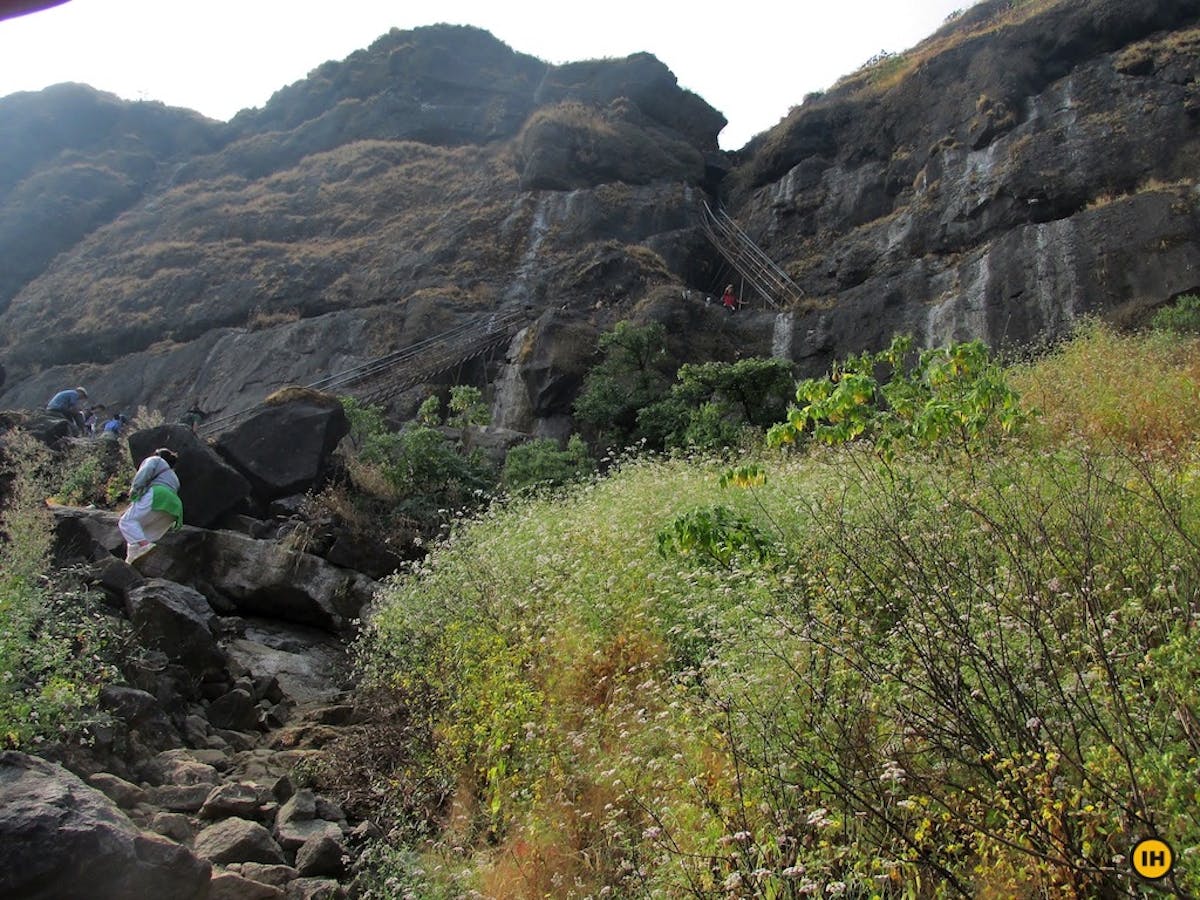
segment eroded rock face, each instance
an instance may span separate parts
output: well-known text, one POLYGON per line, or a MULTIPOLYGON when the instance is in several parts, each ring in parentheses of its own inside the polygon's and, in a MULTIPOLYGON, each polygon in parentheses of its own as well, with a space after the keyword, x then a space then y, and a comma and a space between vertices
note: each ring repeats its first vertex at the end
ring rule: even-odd
POLYGON ((210 866, 185 847, 156 835, 139 831, 109 799, 62 768, 34 757, 10 751, 0 754, 0 895, 34 900, 126 900, 131 897, 170 897, 185 900, 203 900, 208 894, 210 866))
MULTIPOLYGON (((680 88, 672 72, 649 54, 560 67, 520 54, 478 29, 438 26, 389 34, 343 61, 329 63, 202 140, 172 143, 168 159, 147 159, 145 181, 132 185, 51 179, 52 189, 21 170, 13 196, 32 198, 55 190, 92 215, 66 240, 53 241, 54 269, 40 256, 11 276, 21 301, 0 312, 0 354, 8 373, 3 402, 24 407, 81 366, 104 391, 107 404, 131 410, 142 404, 175 417, 196 397, 218 413, 245 408, 285 382, 306 384, 432 334, 418 312, 425 303, 463 319, 527 300, 560 303, 564 295, 548 286, 572 273, 542 220, 527 221, 523 209, 542 199, 523 187, 587 188, 593 202, 580 205, 570 235, 572 253, 608 242, 631 259, 649 237, 689 227, 688 216, 645 214, 675 208, 680 185, 698 186, 708 175, 723 117, 700 98, 680 88), (578 131, 559 115, 533 123, 536 112, 567 107, 592 109, 607 124, 598 132, 578 131), (636 216, 613 215, 614 179, 643 186, 636 216), (124 214, 116 235, 98 227, 107 209, 124 214), (587 149, 594 136, 614 132, 601 154, 587 149), (473 198, 456 213, 441 208, 451 197, 473 198), (567 132, 576 137, 565 157, 554 149, 567 132), (120 193, 112 205, 96 202, 103 191, 120 193), (523 157, 513 155, 513 144, 525 130, 523 157), (471 287, 458 288, 465 271, 471 287)), ((81 158, 109 160, 102 139, 76 137, 81 158)), ((0 252, 20 236, 0 229, 0 252)), ((150 128, 177 124, 164 122, 130 122, 150 128)))
POLYGON ((1193 173, 1200 158, 1200 122, 1194 78, 1200 71, 1200 9, 1168 0, 1129 4, 1108 0, 1058 4, 999 29, 990 26, 1010 14, 1007 3, 983 2, 938 34, 948 49, 923 59, 887 90, 871 89, 867 72, 794 111, 731 178, 731 209, 740 222, 817 302, 795 311, 795 356, 809 372, 825 371, 833 357, 881 346, 896 332, 909 332, 926 345, 974 337, 1001 346, 1065 335, 1084 314, 1116 314, 1135 322, 1159 305, 1200 286, 1200 250, 1193 239, 1200 221, 1200 198, 1193 173))

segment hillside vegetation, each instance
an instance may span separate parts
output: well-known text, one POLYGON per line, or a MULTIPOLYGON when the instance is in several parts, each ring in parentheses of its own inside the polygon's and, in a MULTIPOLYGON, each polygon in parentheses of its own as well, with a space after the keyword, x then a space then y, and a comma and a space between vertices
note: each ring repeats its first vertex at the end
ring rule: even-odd
POLYGON ((355 802, 388 809, 389 839, 378 847, 370 896, 489 897, 1110 896, 1154 888, 1132 875, 1127 855, 1139 839, 1156 833, 1174 848, 1178 865, 1160 888, 1181 893, 1200 891, 1200 655, 1196 650, 1200 556, 1200 490, 1194 436, 1200 417, 1194 337, 1157 333, 1126 337, 1092 325, 1042 360, 1002 370, 967 353, 937 355, 881 384, 850 361, 831 380, 806 382, 790 422, 799 449, 729 459, 677 457, 618 461, 610 475, 558 496, 535 496, 499 506, 466 523, 391 587, 359 647, 365 687, 383 712, 368 747, 321 775, 355 802), (835 396, 850 406, 811 408, 835 396))

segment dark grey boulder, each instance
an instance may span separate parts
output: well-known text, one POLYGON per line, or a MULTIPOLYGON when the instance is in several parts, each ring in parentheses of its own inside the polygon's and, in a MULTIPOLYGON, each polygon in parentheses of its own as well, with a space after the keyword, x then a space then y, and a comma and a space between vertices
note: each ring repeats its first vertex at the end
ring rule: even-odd
POLYGON ((137 785, 110 773, 100 772, 90 775, 87 780, 90 785, 103 793, 116 804, 123 809, 131 809, 139 804, 146 802, 148 796, 146 790, 137 785))
POLYGON ((196 835, 194 846, 197 855, 218 864, 241 862, 254 862, 272 864, 286 864, 285 855, 268 830, 260 824, 242 818, 230 817, 210 826, 196 835))
POLYGON ((296 878, 298 873, 292 866, 272 865, 246 862, 241 865, 241 874, 245 877, 259 883, 283 887, 296 878))
POLYGON ((204 900, 208 895, 211 867, 186 848, 157 835, 141 832, 107 797, 61 767, 25 754, 9 751, 0 754, 0 896, 25 900, 125 900, 132 897, 149 898, 170 897, 174 900, 204 900))
POLYGON ((223 657, 215 637, 216 618, 203 595, 191 588, 169 581, 153 579, 130 591, 127 600, 127 612, 141 643, 149 649, 161 651, 173 662, 178 663, 190 672, 197 674, 222 667, 223 657))
POLYGON ((200 819, 218 819, 231 816, 243 818, 256 818, 262 815, 263 809, 272 799, 270 791, 253 784, 241 782, 230 782, 214 788, 207 798, 199 813, 200 819))
POLYGON ((330 458, 338 443, 349 431, 349 423, 339 401, 333 397, 304 389, 285 389, 247 419, 219 437, 216 442, 217 450, 250 480, 256 497, 263 503, 304 492, 320 485, 330 469, 330 458))
POLYGON ((230 871, 224 871, 214 874, 210 890, 209 900, 274 900, 286 897, 285 893, 281 888, 256 881, 230 871))
MULTIPOLYGON (((69 565, 73 563, 92 563, 105 564, 117 553, 124 554, 124 541, 117 527, 118 513, 101 510, 71 507, 55 506, 50 508, 54 518, 55 538, 55 562, 60 565, 69 565)), ((107 573, 101 568, 99 573, 111 582, 114 591, 119 591, 137 578, 137 573, 107 573)))
POLYGON ((288 900, 341 900, 347 896, 345 890, 333 879, 317 877, 300 877, 289 883, 288 888, 288 900))
POLYGON ((343 875, 345 871, 344 857, 347 851, 342 842, 330 833, 323 832, 301 846, 296 855, 296 867, 301 877, 325 876, 337 878, 343 875))
POLYGON ((34 412, 16 411, 3 413, 4 422, 10 425, 17 425, 27 431, 36 439, 47 446, 55 447, 71 435, 71 426, 65 419, 56 414, 39 410, 34 412))
POLYGON ((117 719, 121 719, 145 749, 161 750, 178 745, 178 735, 158 698, 149 692, 132 687, 109 685, 102 689, 98 698, 101 708, 109 710, 117 719))
POLYGON ((240 616, 260 616, 337 631, 345 628, 373 598, 377 583, 359 573, 337 567, 314 555, 290 550, 278 542, 256 540, 233 532, 215 531, 205 534, 202 559, 205 580, 234 604, 240 616))
POLYGON ((245 690, 238 688, 226 693, 211 702, 207 712, 208 719, 215 728, 246 732, 252 732, 258 728, 259 712, 252 695, 245 690))

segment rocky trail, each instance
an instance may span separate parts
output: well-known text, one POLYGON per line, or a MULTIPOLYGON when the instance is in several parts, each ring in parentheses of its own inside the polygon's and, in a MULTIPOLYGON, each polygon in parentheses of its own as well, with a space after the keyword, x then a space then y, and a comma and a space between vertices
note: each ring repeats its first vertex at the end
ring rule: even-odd
MULTIPOLYGON (((56 565, 72 567, 115 614, 128 620, 130 640, 122 667, 126 684, 104 687, 100 699, 106 720, 91 729, 91 746, 53 747, 42 757, 9 751, 0 758, 0 895, 25 898, 126 897, 239 900, 346 897, 355 859, 378 831, 372 822, 352 819, 336 802, 307 787, 305 772, 331 742, 359 724, 351 697, 348 649, 355 621, 375 596, 376 579, 310 551, 336 557, 337 534, 313 542, 287 539, 297 526, 299 495, 234 480, 225 457, 176 425, 133 437, 130 443, 181 446, 180 475, 195 493, 188 520, 215 520, 173 531, 134 565, 125 564, 116 512, 55 506, 56 565), (240 492, 250 504, 225 503, 240 492)), ((319 441, 307 455, 287 422, 303 422, 306 434, 341 411, 306 400, 269 408, 271 440, 261 449, 269 459, 285 445, 290 466, 306 466, 309 474, 285 486, 301 491, 318 482, 335 440, 319 441)), ((377 578, 393 560, 385 558, 367 566, 377 578)), ((343 423, 334 422, 330 434, 344 433, 343 423)))

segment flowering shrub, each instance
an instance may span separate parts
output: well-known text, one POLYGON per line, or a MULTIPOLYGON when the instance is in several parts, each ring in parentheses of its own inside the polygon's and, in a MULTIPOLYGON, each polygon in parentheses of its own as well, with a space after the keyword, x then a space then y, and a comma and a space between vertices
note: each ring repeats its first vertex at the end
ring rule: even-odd
POLYGON ((45 741, 78 735, 95 714, 94 701, 101 685, 118 677, 113 658, 119 631, 90 598, 49 575, 53 525, 45 500, 49 453, 31 437, 12 430, 5 435, 4 474, 11 479, 4 508, 0 512, 0 747, 28 749, 45 741))
MULTIPOLYGON (((1148 455, 1111 442, 1005 436, 994 415, 1025 416, 1001 371, 951 349, 910 370, 881 405, 882 385, 844 395, 848 441, 809 445, 807 454, 744 460, 733 468, 699 458, 632 461, 564 496, 522 499, 459 524, 454 536, 391 587, 360 648, 365 683, 398 697, 433 747, 412 775, 445 784, 436 807, 410 807, 393 849, 380 848, 394 878, 415 896, 561 897, 1120 896, 1141 890, 1126 857, 1138 839, 1154 833, 1169 841, 1181 862, 1161 886, 1182 896, 1199 892, 1200 785, 1200 459, 1192 451, 1148 455), (965 377, 985 371, 986 390, 965 377), (977 431, 970 410, 988 412, 977 431), (881 459, 878 440, 895 437, 881 459)), ((824 416, 788 422, 800 434, 832 420, 824 416)), ((841 378, 819 390, 828 401, 848 381, 841 378)))

